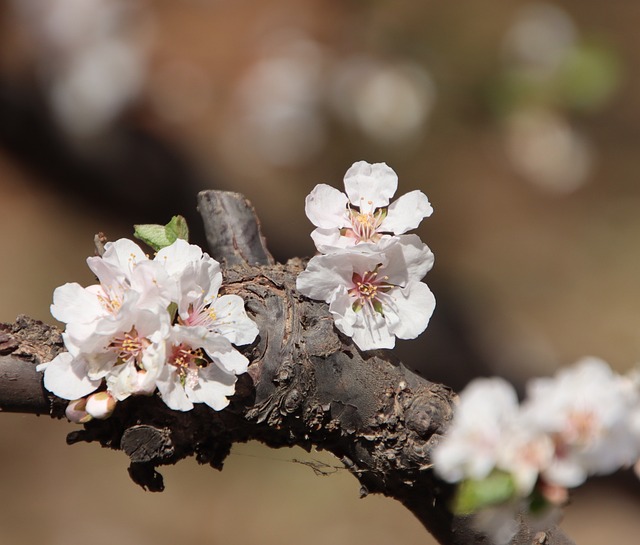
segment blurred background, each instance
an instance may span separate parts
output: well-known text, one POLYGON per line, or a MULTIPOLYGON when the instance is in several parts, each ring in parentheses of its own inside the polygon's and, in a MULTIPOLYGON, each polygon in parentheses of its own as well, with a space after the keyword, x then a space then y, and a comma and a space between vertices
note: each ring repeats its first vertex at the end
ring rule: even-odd
MULTIPOLYGON (((418 340, 400 343, 397 352, 408 366, 459 389, 475 376, 502 375, 521 388, 528 377, 546 375, 586 354, 603 357, 621 372, 633 368, 640 358, 640 252, 640 186, 637 175, 640 138, 640 50, 637 30, 640 4, 628 1, 609 5, 594 0, 485 2, 321 0, 6 0, 0 6, 0 321, 12 322, 20 312, 53 323, 48 310, 54 288, 68 281, 94 283, 84 261, 93 251, 92 234, 102 230, 111 239, 132 235, 133 223, 165 223, 178 212, 188 218, 195 243, 204 243, 196 208, 196 192, 208 188, 240 191, 255 204, 272 252, 280 260, 314 253, 303 199, 318 182, 342 188, 342 175, 354 161, 385 162, 399 173, 399 194, 421 188, 436 209, 417 231, 436 254, 436 265, 426 278, 439 302, 431 325, 418 340)), ((422 527, 396 502, 375 496, 359 500, 357 482, 343 470, 324 467, 325 476, 294 460, 337 465, 327 454, 269 450, 259 445, 238 445, 221 474, 188 461, 163 471, 168 490, 161 494, 146 493, 128 480, 126 456, 91 445, 65 446, 72 424, 7 413, 0 418, 0 483, 0 542, 14 545, 71 543, 165 545, 272 543, 430 544, 422 527)), ((562 525, 579 545, 636 544, 639 530, 640 484, 628 473, 590 483, 575 494, 562 525)))

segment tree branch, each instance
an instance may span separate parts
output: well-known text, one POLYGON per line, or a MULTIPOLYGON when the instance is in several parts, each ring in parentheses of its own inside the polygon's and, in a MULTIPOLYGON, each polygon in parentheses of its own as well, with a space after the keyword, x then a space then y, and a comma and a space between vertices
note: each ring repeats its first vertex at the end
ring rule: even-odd
MULTIPOLYGON (((250 205, 238 193, 202 192, 199 200, 212 255, 228 264, 223 292, 241 295, 261 334, 244 352, 251 362, 248 372, 239 378, 235 394, 226 410, 216 412, 201 404, 186 413, 169 410, 158 397, 132 397, 118 404, 115 413, 105 421, 94 420, 68 435, 68 442, 97 441, 104 446, 125 451, 131 461, 129 472, 133 480, 149 490, 163 490, 162 478, 155 468, 195 454, 198 461, 220 469, 233 443, 257 439, 273 447, 297 445, 307 449, 314 445, 335 454, 361 483, 361 494, 382 493, 403 503, 443 545, 467 545, 489 542, 474 530, 468 518, 452 516, 446 508, 452 488, 435 477, 430 469, 430 455, 452 418, 455 395, 448 387, 430 382, 413 373, 384 351, 361 352, 336 330, 326 304, 308 300, 295 290, 295 278, 305 264, 297 258, 284 265, 273 263, 250 205)), ((60 415, 64 403, 44 391, 34 369, 35 363, 51 359, 62 347, 57 330, 23 317, 13 324, 0 329, 1 376, 16 379, 0 381, 0 409, 60 415)), ((572 541, 556 528, 545 534, 534 535, 524 521, 512 544, 571 545, 572 541)))

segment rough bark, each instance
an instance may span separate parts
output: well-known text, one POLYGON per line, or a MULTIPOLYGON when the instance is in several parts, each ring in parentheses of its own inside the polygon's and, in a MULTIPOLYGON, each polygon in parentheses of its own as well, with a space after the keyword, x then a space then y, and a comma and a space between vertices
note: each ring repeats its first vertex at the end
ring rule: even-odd
MULTIPOLYGON (((312 445, 334 453, 360 482, 361 494, 382 493, 405 504, 443 545, 466 545, 490 542, 475 531, 467 518, 451 516, 446 507, 452 488, 435 478, 430 468, 430 454, 452 418, 455 395, 448 387, 430 382, 416 375, 385 351, 361 352, 336 330, 326 304, 309 300, 295 291, 295 278, 305 265, 299 258, 284 264, 275 264, 266 248, 250 206, 238 195, 207 191, 199 196, 212 256, 227 263, 223 291, 244 297, 247 309, 260 328, 259 338, 243 351, 251 362, 248 373, 239 377, 236 393, 226 409, 217 413, 202 405, 186 413, 171 411, 156 397, 135 397, 118 404, 115 414, 105 421, 93 421, 68 436, 68 442, 91 441, 126 452, 131 461, 129 472, 133 480, 149 490, 163 490, 163 481, 156 468, 194 454, 199 462, 221 469, 232 443, 256 439, 274 447, 297 445, 309 449, 312 445), (232 215, 226 226, 219 225, 226 215, 232 215), (208 216, 213 202, 214 218, 208 216)), ((0 329, 0 409, 59 415, 64 403, 45 392, 34 370, 35 363, 51 358, 62 346, 58 331, 26 318, 0 329)), ((540 543, 566 545, 574 543, 558 529, 536 534, 522 521, 520 533, 512 540, 513 545, 540 543)))

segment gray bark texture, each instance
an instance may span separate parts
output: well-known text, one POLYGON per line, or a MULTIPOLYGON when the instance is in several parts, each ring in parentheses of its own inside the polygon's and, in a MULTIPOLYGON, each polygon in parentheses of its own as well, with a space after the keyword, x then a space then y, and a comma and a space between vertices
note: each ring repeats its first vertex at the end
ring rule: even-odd
MULTIPOLYGON (((258 440, 274 448, 297 445, 307 449, 313 446, 334 453, 359 481, 361 494, 380 493, 397 500, 410 509, 442 545, 468 545, 491 542, 475 530, 468 518, 452 516, 446 507, 453 489, 433 476, 429 457, 451 421, 456 394, 446 386, 432 383, 413 373, 387 351, 360 352, 352 342, 337 331, 326 304, 305 298, 295 290, 295 278, 305 265, 299 258, 277 265, 267 250, 251 205, 239 194, 205 190, 198 199, 212 256, 226 265, 223 292, 243 296, 248 312, 257 323, 261 334, 252 345, 242 350, 251 362, 248 372, 240 377, 229 407, 218 413, 201 404, 188 412, 171 411, 156 397, 132 397, 118 404, 115 413, 105 421, 94 420, 68 435, 69 444, 85 440, 123 451, 130 459, 129 474, 134 481, 148 490, 161 491, 164 483, 156 468, 193 455, 199 462, 220 469, 233 443, 258 440)), ((59 330, 21 316, 14 324, 0 324, 0 410, 63 416, 65 402, 45 391, 34 365, 49 360, 63 348, 59 330)), ((523 520, 512 545, 570 545, 574 543, 556 527, 546 532, 533 532, 523 520)))

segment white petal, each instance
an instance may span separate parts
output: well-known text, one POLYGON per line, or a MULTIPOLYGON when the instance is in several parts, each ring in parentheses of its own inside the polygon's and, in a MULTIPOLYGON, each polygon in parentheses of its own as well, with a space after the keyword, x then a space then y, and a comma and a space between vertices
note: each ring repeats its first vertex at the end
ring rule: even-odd
POLYGON ((389 330, 388 325, 384 317, 377 312, 366 311, 363 309, 359 312, 363 314, 362 319, 357 321, 354 327, 353 340, 360 350, 368 350, 384 348, 389 349, 395 347, 395 337, 389 330))
POLYGON ((249 362, 247 358, 234 348, 222 337, 217 337, 214 342, 207 342, 203 347, 209 356, 224 370, 229 373, 238 374, 246 373, 249 362), (226 346, 222 341, 226 341, 226 346))
POLYGON ((330 309, 337 327, 341 331, 346 335, 350 337, 353 335, 353 327, 358 318, 352 308, 354 298, 349 297, 346 287, 341 286, 336 291, 330 303, 330 309))
POLYGON ((100 352, 83 354, 86 364, 86 375, 92 380, 99 380, 105 377, 111 371, 117 360, 117 355, 112 350, 107 352, 100 352))
POLYGON ((307 216, 312 223, 318 227, 327 229, 334 228, 340 228, 346 225, 346 213, 348 200, 346 195, 338 190, 326 184, 318 184, 305 199, 305 211, 307 216))
POLYGON ((423 243, 417 235, 411 234, 409 235, 402 235, 381 240, 380 244, 387 258, 385 268, 380 272, 389 277, 388 281, 392 284, 402 286, 413 280, 421 280, 432 267, 434 262, 434 255, 425 243, 423 243))
POLYGON ((387 215, 380 226, 379 230, 385 232, 392 232, 397 235, 401 234, 418 227, 422 219, 432 214, 433 210, 426 195, 418 189, 406 194, 399 198, 389 206, 387 215))
POLYGON ((311 234, 311 238, 312 238, 318 251, 324 254, 332 253, 337 250, 355 246, 356 242, 356 239, 351 237, 341 236, 339 229, 337 228, 328 229, 316 228, 311 234))
POLYGON ((102 257, 97 256, 91 256, 86 261, 88 266, 98 279, 104 290, 109 292, 116 291, 120 292, 124 290, 130 271, 121 269, 117 264, 105 261, 102 257))
POLYGON ((569 456, 568 458, 562 459, 555 458, 549 466, 542 472, 544 477, 547 481, 557 485, 571 488, 579 486, 585 482, 588 476, 585 469, 577 458, 569 456))
POLYGON ((87 375, 86 364, 82 358, 75 358, 67 352, 63 352, 46 365, 44 372, 44 384, 45 388, 61 398, 72 400, 81 398, 96 390, 100 384, 102 380, 90 380, 87 375))
POLYGON ((226 373, 215 365, 210 365, 205 368, 199 370, 199 378, 197 386, 192 389, 187 388, 189 398, 194 402, 201 402, 206 404, 217 411, 224 409, 229 403, 228 397, 232 396, 235 392, 235 388, 236 376, 226 373))
POLYGON ((166 270, 156 262, 152 261, 141 262, 132 272, 130 279, 131 289, 137 292, 139 297, 135 307, 153 310, 155 312, 161 312, 166 309, 170 302, 178 299, 178 287, 176 282, 170 278, 166 270))
POLYGON ((397 189, 398 181, 396 173, 384 163, 369 164, 364 160, 353 164, 346 173, 344 179, 345 189, 350 202, 354 205, 359 207, 362 212, 370 212, 377 208, 386 207, 397 189))
POLYGON ((188 397, 183 386, 181 385, 178 374, 174 366, 166 364, 157 380, 156 384, 161 395, 163 402, 170 408, 174 410, 187 411, 193 409, 193 403, 188 397))
POLYGON ((353 271, 349 256, 339 255, 328 255, 324 256, 315 256, 309 261, 305 270, 299 274, 296 280, 296 287, 299 292, 312 299, 329 302, 332 297, 339 286, 350 285, 353 271))
POLYGON ((388 295, 393 298, 393 303, 388 310, 386 305, 384 311, 390 313, 392 308, 398 317, 398 321, 392 328, 393 334, 402 339, 411 339, 415 338, 425 330, 433 313, 435 306, 435 297, 427 285, 421 282, 412 282, 405 288, 392 290, 388 295))
POLYGON ((376 312, 369 309, 364 308, 355 313, 348 298, 343 295, 335 299, 330 305, 330 310, 334 317, 335 323, 337 328, 346 335, 351 337, 360 350, 368 350, 380 348, 393 348, 395 344, 395 338, 390 332, 383 316, 376 312))
POLYGON ((113 242, 108 242, 105 246, 105 252, 102 257, 104 261, 115 266, 122 271, 128 276, 136 265, 141 262, 149 259, 139 246, 130 239, 123 238, 113 242))
POLYGON ((180 274, 181 272, 188 264, 200 261, 203 255, 201 248, 196 245, 189 244, 186 240, 181 239, 177 239, 174 243, 158 251, 153 261, 162 264, 170 275, 180 274))
POLYGON ((244 345, 252 343, 258 335, 259 331, 257 326, 254 321, 249 318, 244 307, 244 300, 240 297, 236 295, 223 295, 213 302, 212 307, 216 315, 216 319, 214 323, 213 331, 221 335, 235 345, 244 345))
POLYGON ((55 289, 51 309, 51 314, 58 320, 65 323, 81 323, 85 324, 91 322, 100 316, 106 313, 95 294, 92 293, 76 283, 68 283, 55 289))

